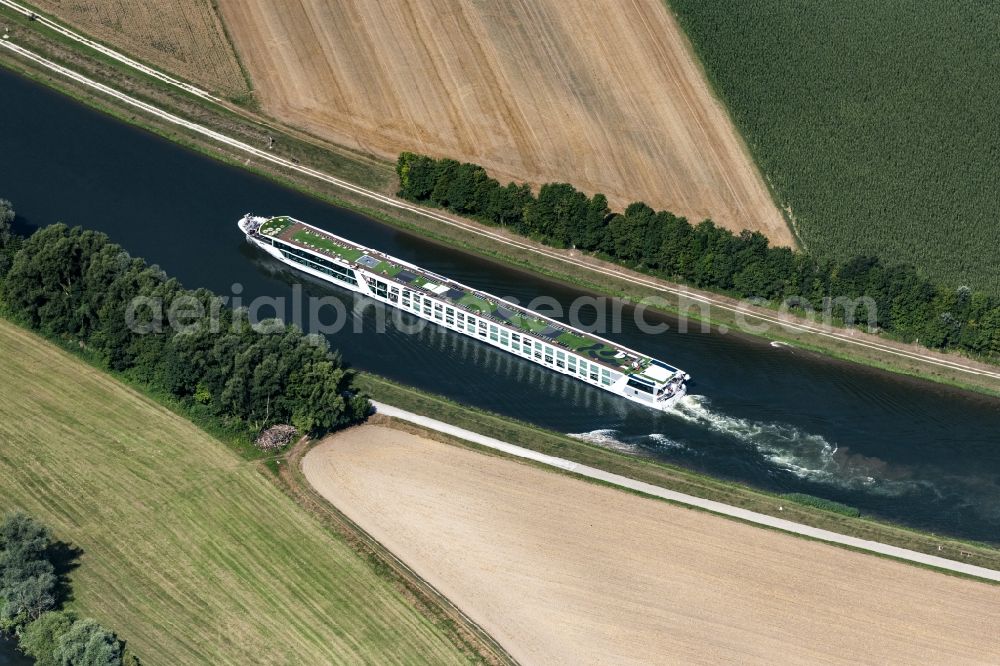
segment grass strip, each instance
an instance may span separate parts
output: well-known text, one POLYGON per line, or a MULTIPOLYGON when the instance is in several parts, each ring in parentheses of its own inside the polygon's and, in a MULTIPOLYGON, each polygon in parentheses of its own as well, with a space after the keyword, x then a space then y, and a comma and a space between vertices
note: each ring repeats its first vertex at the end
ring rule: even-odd
POLYGON ((72 607, 118 630, 150 664, 207 663, 466 663, 471 659, 451 641, 448 627, 419 612, 397 588, 341 539, 308 515, 245 459, 186 419, 36 335, 0 319, 0 458, 0 507, 24 509, 53 527, 56 537, 84 550, 79 567, 71 574, 75 597, 72 607))
POLYGON ((741 484, 717 479, 662 462, 609 450, 569 436, 465 405, 368 373, 359 373, 355 383, 377 400, 513 444, 695 496, 716 501, 850 536, 866 539, 993 569, 1000 570, 1000 550, 988 544, 975 543, 927 533, 864 516, 857 517, 786 499, 781 496, 741 484))

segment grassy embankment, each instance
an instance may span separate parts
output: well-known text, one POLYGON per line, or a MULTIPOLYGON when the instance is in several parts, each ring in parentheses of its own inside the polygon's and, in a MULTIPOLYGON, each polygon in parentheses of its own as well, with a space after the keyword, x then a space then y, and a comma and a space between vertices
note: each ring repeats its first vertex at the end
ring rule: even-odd
POLYGON ((79 566, 73 573, 74 607, 116 629, 149 664, 212 663, 464 663, 469 660, 448 639, 448 629, 420 614, 403 593, 341 539, 331 534, 263 476, 255 463, 244 459, 184 419, 25 330, 0 319, 0 505, 5 510, 20 507, 54 528, 55 536, 84 550, 79 566))
MULTIPOLYGON (((0 52, 0 63, 130 123, 136 124, 212 157, 248 169, 332 203, 343 205, 441 242, 599 292, 628 297, 648 295, 628 283, 591 271, 583 266, 569 266, 525 251, 501 246, 480 237, 404 211, 373 207, 373 203, 334 187, 264 164, 245 165, 245 159, 113 102, 0 52)), ((130 93, 242 139, 261 142, 267 132, 278 139, 274 152, 377 190, 392 192, 395 180, 389 164, 347 152, 295 130, 259 123, 243 109, 215 109, 155 82, 140 77, 109 60, 87 54, 64 39, 29 29, 28 22, 9 15, 16 28, 14 34, 22 44, 130 93)), ((525 425, 492 416, 488 433, 534 448, 551 447, 552 453, 587 452, 588 463, 667 485, 663 479, 675 478, 684 484, 671 486, 741 505, 754 497, 761 501, 752 507, 763 512, 776 511, 777 497, 642 460, 635 460, 525 425), (645 477, 653 469, 655 478, 645 477)), ((892 358, 811 335, 772 331, 774 337, 832 355, 903 373, 922 376, 998 395, 995 383, 892 358)), ((899 532, 898 540, 874 538, 996 568, 994 550, 937 538, 866 521, 850 521, 866 535, 873 525, 899 532), (938 553, 937 545, 942 543, 944 550, 938 553)), ((424 396, 420 400, 431 400, 425 411, 412 399, 418 393, 397 387, 390 389, 369 384, 374 396, 478 430, 486 423, 482 414, 453 404, 444 409, 440 399, 424 396)), ((736 319, 724 311, 714 309, 708 314, 715 324, 732 327, 736 319)), ((806 512, 795 518, 811 525, 817 517, 806 512)), ((821 519, 820 526, 846 531, 821 519)), ((673 310, 668 300, 662 309, 673 310)), ((692 311, 695 318, 706 314, 692 311)), ((783 516, 797 515, 786 511, 783 516)))
MULTIPOLYGON (((395 383, 381 377, 362 373, 355 382, 375 399, 517 445, 678 491, 848 535, 1000 570, 1000 550, 992 547, 928 534, 864 517, 853 517, 842 511, 824 510, 739 484, 720 480, 657 461, 616 452, 522 422, 452 402, 447 399, 395 383)), ((453 438, 419 429, 422 434, 496 455, 496 452, 453 438)), ((410 428, 409 423, 399 427, 410 428)))
MULTIPOLYGON (((338 187, 265 162, 247 161, 246 157, 65 80, 1 51, 0 64, 59 90, 124 121, 135 124, 209 156, 252 171, 333 204, 344 206, 429 239, 596 292, 636 300, 649 297, 653 292, 618 277, 593 271, 587 263, 611 268, 621 275, 635 274, 567 251, 560 254, 574 258, 570 263, 525 249, 503 245, 469 230, 486 228, 469 221, 467 230, 428 218, 381 204, 338 187)), ((110 59, 100 56, 3 8, 0 14, 11 28, 11 38, 17 43, 130 94, 251 144, 266 147, 268 136, 275 138, 274 153, 377 191, 391 194, 397 188, 392 164, 336 146, 297 129, 286 127, 249 109, 233 106, 220 108, 139 75, 110 59)), ((842 359, 1000 396, 1000 389, 995 380, 903 358, 812 333, 772 326, 760 335, 842 359)), ((695 321, 709 321, 722 330, 736 330, 755 319, 718 308, 703 308, 660 291, 656 309, 674 313, 680 308, 695 321)), ((544 247, 511 234, 512 238, 540 248, 544 247)))

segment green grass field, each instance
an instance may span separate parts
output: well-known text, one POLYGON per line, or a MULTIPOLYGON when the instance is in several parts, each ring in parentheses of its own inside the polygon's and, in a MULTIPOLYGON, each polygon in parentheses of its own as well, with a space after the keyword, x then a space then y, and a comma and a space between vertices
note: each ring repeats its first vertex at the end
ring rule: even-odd
POLYGON ((192 424, 30 333, 0 319, 0 511, 22 508, 53 528, 56 537, 83 549, 80 565, 72 574, 74 607, 118 631, 148 664, 181 664, 462 663, 466 661, 441 630, 416 611, 394 587, 342 541, 328 533, 245 460, 192 424))
POLYGON ((782 205, 790 207, 805 245, 820 256, 842 259, 856 253, 877 253, 887 260, 914 263, 943 285, 964 285, 1000 295, 1000 227, 995 220, 1000 209, 1000 122, 1000 77, 996 73, 1000 58, 1000 5, 979 0, 866 2, 862 0, 713 0, 665 0, 674 11, 782 205))

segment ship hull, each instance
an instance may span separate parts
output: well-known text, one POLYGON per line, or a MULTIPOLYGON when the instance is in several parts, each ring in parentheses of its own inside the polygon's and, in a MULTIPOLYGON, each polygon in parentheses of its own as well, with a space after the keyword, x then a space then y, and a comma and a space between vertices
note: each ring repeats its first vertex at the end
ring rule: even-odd
MULTIPOLYGON (((540 356, 528 352, 516 353, 511 350, 509 336, 504 345, 504 338, 500 336, 484 335, 483 331, 462 323, 461 319, 453 319, 437 316, 447 305, 447 301, 422 294, 424 307, 401 307, 398 295, 395 300, 387 293, 381 293, 371 286, 373 280, 378 280, 379 275, 353 263, 336 261, 328 257, 323 257, 325 263, 331 262, 341 266, 345 274, 331 275, 329 270, 298 257, 293 261, 291 257, 267 239, 249 231, 244 222, 245 218, 239 222, 247 241, 278 261, 298 271, 340 288, 360 294, 391 307, 401 310, 431 323, 499 349, 552 371, 591 385, 652 409, 663 411, 671 410, 687 393, 686 384, 679 382, 669 397, 655 397, 630 385, 626 377, 621 377, 609 384, 602 383, 599 375, 586 375, 554 357, 540 356)), ((521 333, 526 340, 530 337, 521 333)))

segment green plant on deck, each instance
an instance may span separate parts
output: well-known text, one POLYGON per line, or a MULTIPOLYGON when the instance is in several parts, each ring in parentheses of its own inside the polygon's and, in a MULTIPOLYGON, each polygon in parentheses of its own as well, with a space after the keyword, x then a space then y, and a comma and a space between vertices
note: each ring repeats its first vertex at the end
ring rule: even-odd
POLYGON ((594 341, 574 334, 569 332, 564 332, 557 337, 557 340, 574 350, 576 350, 593 345, 594 341))
POLYGON ((321 249, 339 256, 349 261, 355 261, 361 257, 363 253, 355 248, 349 248, 339 244, 327 237, 305 229, 296 232, 293 236, 293 240, 321 249))
POLYGON ((457 300, 459 304, 471 309, 484 313, 491 314, 496 312, 497 308, 496 304, 473 293, 466 293, 457 300))

